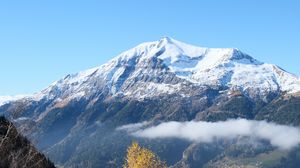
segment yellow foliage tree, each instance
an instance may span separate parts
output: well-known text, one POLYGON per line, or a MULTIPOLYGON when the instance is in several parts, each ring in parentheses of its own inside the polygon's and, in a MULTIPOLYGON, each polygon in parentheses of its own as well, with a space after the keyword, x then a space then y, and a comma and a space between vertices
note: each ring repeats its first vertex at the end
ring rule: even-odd
POLYGON ((167 168, 167 165, 158 158, 158 156, 148 149, 140 147, 138 143, 137 142, 133 142, 131 146, 127 149, 126 163, 124 164, 123 168, 167 168))

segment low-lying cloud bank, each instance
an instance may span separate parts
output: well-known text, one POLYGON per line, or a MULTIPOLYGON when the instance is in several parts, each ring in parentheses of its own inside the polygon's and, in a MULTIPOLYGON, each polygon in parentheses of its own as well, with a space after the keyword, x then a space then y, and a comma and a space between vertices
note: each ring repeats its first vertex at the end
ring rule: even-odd
POLYGON ((124 130, 133 135, 138 137, 151 138, 178 138, 187 140, 195 142, 205 142, 207 143, 212 142, 216 139, 231 139, 236 138, 239 136, 251 137, 252 138, 269 141, 272 145, 281 149, 290 149, 300 144, 300 129, 296 127, 282 125, 278 125, 273 123, 269 123, 265 121, 260 121, 241 119, 234 119, 236 120, 231 120, 215 122, 194 121, 184 122, 168 122, 162 123, 158 125, 149 127, 150 122, 145 122, 141 123, 126 125, 118 128, 118 130, 124 130))

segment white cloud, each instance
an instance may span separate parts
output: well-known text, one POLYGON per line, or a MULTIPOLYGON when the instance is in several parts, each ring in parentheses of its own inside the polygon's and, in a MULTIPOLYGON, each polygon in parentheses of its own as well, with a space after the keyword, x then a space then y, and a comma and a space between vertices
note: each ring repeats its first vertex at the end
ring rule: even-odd
POLYGON ((231 139, 235 138, 239 136, 244 136, 253 138, 258 139, 268 140, 272 145, 281 149, 289 149, 296 146, 300 144, 300 129, 296 127, 282 125, 278 125, 274 123, 269 123, 265 121, 260 121, 241 119, 234 119, 236 120, 231 120, 215 122, 206 122, 202 121, 176 122, 175 121, 162 123, 156 126, 147 127, 149 124, 149 122, 145 122, 141 123, 126 125, 119 128, 119 130, 125 130, 129 133, 135 136, 147 138, 177 138, 184 139, 195 142, 212 142, 216 139, 231 139))
POLYGON ((137 130, 150 124, 151 123, 147 121, 143 121, 145 122, 131 124, 125 125, 122 126, 117 128, 117 130, 124 130, 128 132, 132 132, 137 131, 137 130))

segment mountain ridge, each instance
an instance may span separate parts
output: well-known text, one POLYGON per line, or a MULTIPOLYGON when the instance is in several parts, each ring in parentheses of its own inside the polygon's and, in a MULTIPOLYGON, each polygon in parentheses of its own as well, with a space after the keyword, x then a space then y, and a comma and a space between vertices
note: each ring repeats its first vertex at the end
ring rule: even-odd
MULTIPOLYGON (((168 37, 164 37, 158 41, 143 43, 131 49, 120 54, 103 65, 77 73, 72 75, 68 75, 61 79, 53 83, 45 89, 31 96, 24 96, 36 100, 40 100, 46 96, 50 99, 55 99, 55 97, 74 99, 86 96, 93 92, 98 92, 92 88, 105 89, 111 95, 123 96, 138 99, 146 97, 159 96, 159 92, 166 94, 171 94, 180 91, 182 83, 190 83, 191 85, 214 86, 228 87, 231 90, 238 90, 253 98, 263 96, 264 92, 280 92, 295 93, 300 91, 300 78, 293 74, 287 72, 275 65, 263 63, 257 60, 235 48, 206 48, 193 46, 173 39, 168 37), (137 93, 137 88, 143 87, 154 93, 153 95, 145 93, 137 93), (141 85, 131 90, 130 88, 135 85, 141 85), (169 79, 164 79, 164 75, 166 75, 169 79), (172 81, 170 80, 176 80, 177 82, 172 81)), ((9 100, 3 100, 2 102, 8 102, 9 100)))

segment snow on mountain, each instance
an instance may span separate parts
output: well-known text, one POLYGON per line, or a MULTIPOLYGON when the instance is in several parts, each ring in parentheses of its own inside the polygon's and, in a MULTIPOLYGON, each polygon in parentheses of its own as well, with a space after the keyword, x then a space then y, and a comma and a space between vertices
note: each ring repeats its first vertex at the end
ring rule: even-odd
MULTIPOLYGON (((102 82, 109 90, 113 94, 123 94, 127 96, 134 95, 134 97, 147 97, 165 93, 170 94, 180 90, 180 82, 174 83, 162 82, 154 81, 160 74, 168 75, 173 74, 177 77, 193 84, 202 85, 208 85, 225 86, 233 89, 237 89, 244 92, 253 91, 257 94, 261 94, 271 91, 285 91, 291 93, 300 91, 300 81, 298 77, 287 72, 274 65, 260 62, 237 49, 227 48, 205 48, 189 45, 167 37, 158 41, 143 43, 121 54, 107 63, 99 67, 92 69, 70 76, 56 83, 56 86, 61 88, 75 90, 80 95, 84 95, 81 90, 90 91, 92 86, 96 84, 95 81, 103 80, 102 82), (159 69, 155 63, 161 61, 160 65, 166 67, 159 69), (144 94, 135 94, 142 89, 144 94), (140 85, 140 88, 132 87, 135 85, 140 85), (148 79, 145 82, 145 75, 148 79), (89 81, 94 81, 93 85, 89 81), (129 88, 135 88, 133 91, 129 88)), ((166 76, 159 76, 160 79, 166 76)))
POLYGON ((0 96, 0 106, 1 106, 10 102, 11 101, 13 101, 27 97, 27 95, 17 95, 15 96, 0 96))
POLYGON ((282 91, 290 93, 294 93, 300 91, 300 78, 281 69, 275 65, 263 63, 242 52, 237 49, 229 48, 206 48, 194 46, 166 37, 158 41, 143 43, 129 50, 122 53, 105 64, 101 66, 72 75, 68 75, 64 78, 53 83, 47 88, 34 96, 40 99, 44 97, 58 101, 68 101, 96 94, 108 94, 112 96, 122 96, 140 99, 142 98, 177 93, 185 97, 184 87, 192 86, 215 86, 226 87, 230 90, 239 90, 247 95, 258 96, 263 95, 268 92, 277 92, 282 91))

